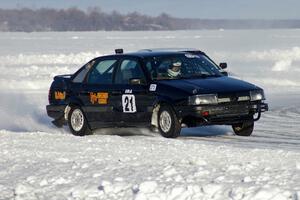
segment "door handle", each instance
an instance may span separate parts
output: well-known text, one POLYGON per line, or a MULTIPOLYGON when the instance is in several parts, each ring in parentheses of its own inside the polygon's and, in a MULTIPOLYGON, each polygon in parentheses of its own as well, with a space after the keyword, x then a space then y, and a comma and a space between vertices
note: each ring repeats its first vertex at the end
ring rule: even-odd
POLYGON ((112 95, 121 95, 123 93, 120 91, 112 91, 112 93, 111 91, 112 95))

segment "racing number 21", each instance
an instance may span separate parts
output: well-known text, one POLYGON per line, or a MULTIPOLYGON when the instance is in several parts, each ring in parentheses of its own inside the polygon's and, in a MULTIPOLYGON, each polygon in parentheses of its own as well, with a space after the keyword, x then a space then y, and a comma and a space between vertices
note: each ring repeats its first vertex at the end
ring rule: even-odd
POLYGON ((136 112, 136 108, 135 97, 134 95, 122 95, 122 100, 123 112, 126 113, 132 113, 136 112))

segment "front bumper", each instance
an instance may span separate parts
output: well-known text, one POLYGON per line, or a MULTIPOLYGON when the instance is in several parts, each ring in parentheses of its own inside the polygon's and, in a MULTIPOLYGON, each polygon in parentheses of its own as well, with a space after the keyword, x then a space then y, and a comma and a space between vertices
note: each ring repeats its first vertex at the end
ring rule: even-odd
POLYGON ((183 123, 191 124, 195 125, 229 125, 246 121, 252 120, 256 121, 259 120, 262 112, 268 111, 268 104, 263 102, 257 101, 259 102, 246 102, 228 103, 224 103, 215 105, 195 106, 184 106, 176 108, 176 112, 180 119, 182 119, 183 123))

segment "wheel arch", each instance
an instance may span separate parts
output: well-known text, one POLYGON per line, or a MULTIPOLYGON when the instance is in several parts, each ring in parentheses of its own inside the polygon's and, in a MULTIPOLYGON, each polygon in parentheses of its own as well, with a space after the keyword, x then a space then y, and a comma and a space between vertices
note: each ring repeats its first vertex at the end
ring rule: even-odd
POLYGON ((177 114, 174 108, 174 104, 172 100, 170 98, 162 96, 158 96, 155 101, 154 100, 153 107, 151 121, 151 125, 156 126, 154 127, 158 127, 158 114, 159 110, 162 105, 166 105, 170 106, 175 112, 176 114, 177 116, 177 114))
POLYGON ((75 97, 69 97, 71 98, 68 98, 67 102, 66 100, 67 105, 80 106, 81 108, 84 104, 83 103, 79 98, 75 97))
POLYGON ((71 98, 68 98, 67 102, 66 100, 67 105, 64 111, 64 117, 67 122, 68 120, 68 116, 71 109, 71 107, 80 107, 80 109, 83 105, 82 101, 78 98, 74 97, 69 97, 71 98))

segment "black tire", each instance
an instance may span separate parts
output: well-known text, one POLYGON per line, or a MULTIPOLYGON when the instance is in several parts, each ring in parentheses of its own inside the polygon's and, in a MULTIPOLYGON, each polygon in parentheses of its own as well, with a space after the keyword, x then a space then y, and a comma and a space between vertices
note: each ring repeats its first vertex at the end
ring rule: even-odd
POLYGON ((174 111, 170 106, 166 105, 162 105, 158 113, 158 128, 160 133, 163 137, 170 138, 175 138, 179 136, 180 134, 181 129, 181 125, 174 111), (169 115, 169 117, 167 117, 170 121, 170 125, 168 122, 166 126, 166 121, 163 120, 164 117, 166 119, 166 115, 169 115))
POLYGON ((235 124, 232 125, 233 131, 234 131, 236 135, 241 136, 250 136, 252 134, 254 127, 254 121, 248 121, 246 122, 235 124))
POLYGON ((72 106, 70 112, 69 110, 68 119, 68 124, 69 128, 73 135, 78 136, 80 136, 91 135, 92 133, 91 129, 90 129, 84 113, 80 107, 76 106, 72 106), (76 123, 80 123, 81 124, 77 124, 78 126, 77 128, 76 125, 76 123), (75 116, 76 114, 77 116, 77 117, 75 116), (81 118, 80 116, 81 114, 81 118), (73 119, 73 123, 72 121, 73 119))

